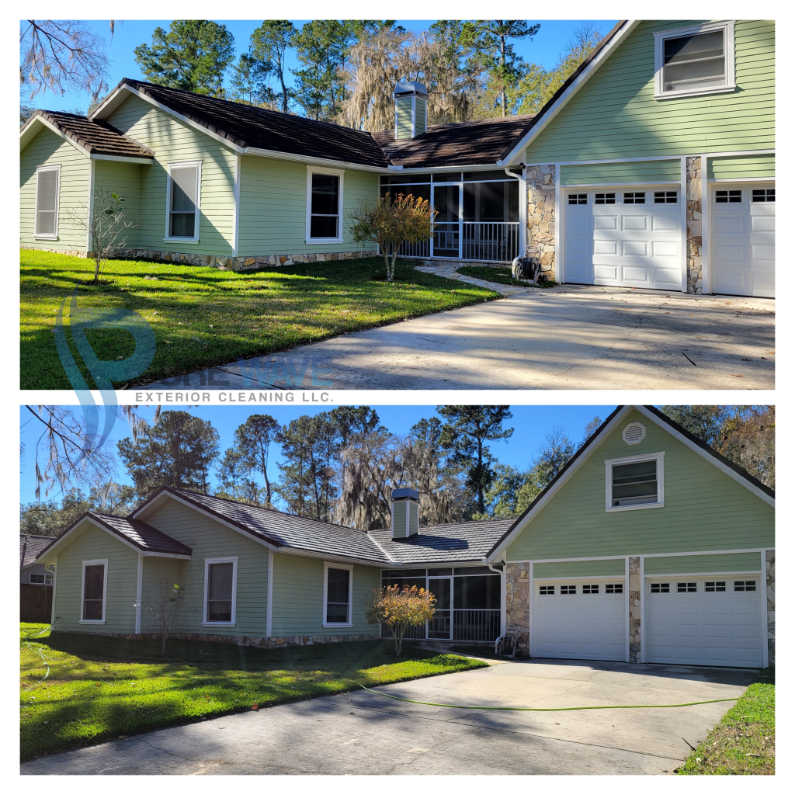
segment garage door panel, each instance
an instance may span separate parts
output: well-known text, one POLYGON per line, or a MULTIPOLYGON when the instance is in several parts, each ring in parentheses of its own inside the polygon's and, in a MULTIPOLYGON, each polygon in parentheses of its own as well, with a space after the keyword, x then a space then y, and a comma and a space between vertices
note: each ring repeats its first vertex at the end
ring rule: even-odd
POLYGON ((593 251, 594 255, 612 255, 614 256, 618 254, 618 241, 598 240, 594 240, 593 245, 593 251))
POLYGON ((679 256, 679 243, 672 241, 658 241, 656 240, 651 242, 652 248, 652 257, 656 258, 663 257, 671 257, 675 258, 679 256))
POLYGON ((667 232, 674 231, 678 233, 681 231, 681 221, 679 215, 672 214, 670 215, 653 215, 651 229, 656 232, 667 232))
POLYGON ((753 216, 751 219, 751 232, 758 232, 775 233, 775 218, 768 216, 753 216))
POLYGON ((617 218, 614 216, 594 215, 594 229, 611 230, 618 230, 617 218))
POLYGON ((621 215, 621 229, 631 231, 648 231, 649 224, 647 217, 643 216, 621 215))
POLYGON ((646 257, 648 254, 647 242, 643 241, 622 240, 622 256, 637 256, 646 257))

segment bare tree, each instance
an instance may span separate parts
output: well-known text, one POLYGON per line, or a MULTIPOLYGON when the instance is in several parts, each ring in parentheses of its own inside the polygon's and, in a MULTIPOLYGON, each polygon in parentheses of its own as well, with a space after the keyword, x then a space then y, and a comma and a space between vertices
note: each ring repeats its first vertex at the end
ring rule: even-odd
POLYGON ((165 655, 166 647, 168 639, 180 633, 184 628, 184 623, 189 613, 196 612, 196 608, 189 608, 185 606, 186 587, 173 583, 169 577, 165 576, 160 580, 150 584, 142 596, 141 609, 146 612, 156 627, 161 640, 161 655, 165 655))

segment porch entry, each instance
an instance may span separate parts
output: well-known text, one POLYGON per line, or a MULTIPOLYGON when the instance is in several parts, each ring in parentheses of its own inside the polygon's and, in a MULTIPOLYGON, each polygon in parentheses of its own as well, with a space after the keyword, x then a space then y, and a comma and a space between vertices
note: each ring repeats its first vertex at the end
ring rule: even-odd
MULTIPOLYGON (((410 639, 426 639, 480 642, 493 642, 500 635, 501 621, 500 600, 501 576, 486 567, 439 568, 386 571, 382 573, 382 585, 415 586, 428 590, 436 596, 436 611, 433 619, 422 626, 408 628, 405 638, 410 639)), ((382 636, 389 637, 391 633, 388 627, 382 627, 382 636)))
POLYGON ((401 257, 456 259, 469 261, 500 262, 510 263, 519 253, 520 244, 519 225, 519 181, 507 175, 503 170, 473 172, 451 172, 422 175, 389 176, 381 178, 381 194, 408 194, 428 200, 437 212, 432 239, 421 243, 404 245, 399 253, 401 257))

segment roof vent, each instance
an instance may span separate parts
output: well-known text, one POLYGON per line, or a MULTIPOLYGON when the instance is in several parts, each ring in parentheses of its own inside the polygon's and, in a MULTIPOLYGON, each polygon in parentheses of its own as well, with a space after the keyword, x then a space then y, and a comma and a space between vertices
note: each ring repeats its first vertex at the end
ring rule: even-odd
POLYGON ((628 445, 634 445, 639 443, 646 437, 646 428, 641 422, 634 422, 629 424, 623 429, 622 436, 623 441, 628 445))
POLYGON ((393 490, 391 501, 391 523, 393 539, 406 538, 417 534, 419 529, 419 491, 408 488, 393 490))
POLYGON ((428 91, 424 85, 415 81, 405 81, 398 84, 394 90, 395 108, 395 140, 412 139, 425 133, 427 129, 427 103, 428 91))

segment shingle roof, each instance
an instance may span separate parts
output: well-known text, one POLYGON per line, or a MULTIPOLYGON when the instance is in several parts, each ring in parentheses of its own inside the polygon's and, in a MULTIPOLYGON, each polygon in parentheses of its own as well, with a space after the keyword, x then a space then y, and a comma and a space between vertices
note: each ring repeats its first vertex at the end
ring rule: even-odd
POLYGON ((153 158, 153 152, 130 139, 103 120, 90 120, 84 116, 56 111, 37 110, 25 126, 27 127, 37 116, 45 119, 56 127, 60 132, 92 154, 153 158))
POLYGON ((20 534, 20 567, 24 567, 33 564, 40 551, 50 544, 54 540, 53 537, 40 536, 20 534))
POLYGON ((512 145, 527 128, 532 115, 523 115, 500 118, 429 126, 427 132, 419 138, 395 141, 393 129, 373 133, 373 137, 393 164, 409 168, 420 168, 453 165, 479 165, 496 163, 506 148, 512 145))

